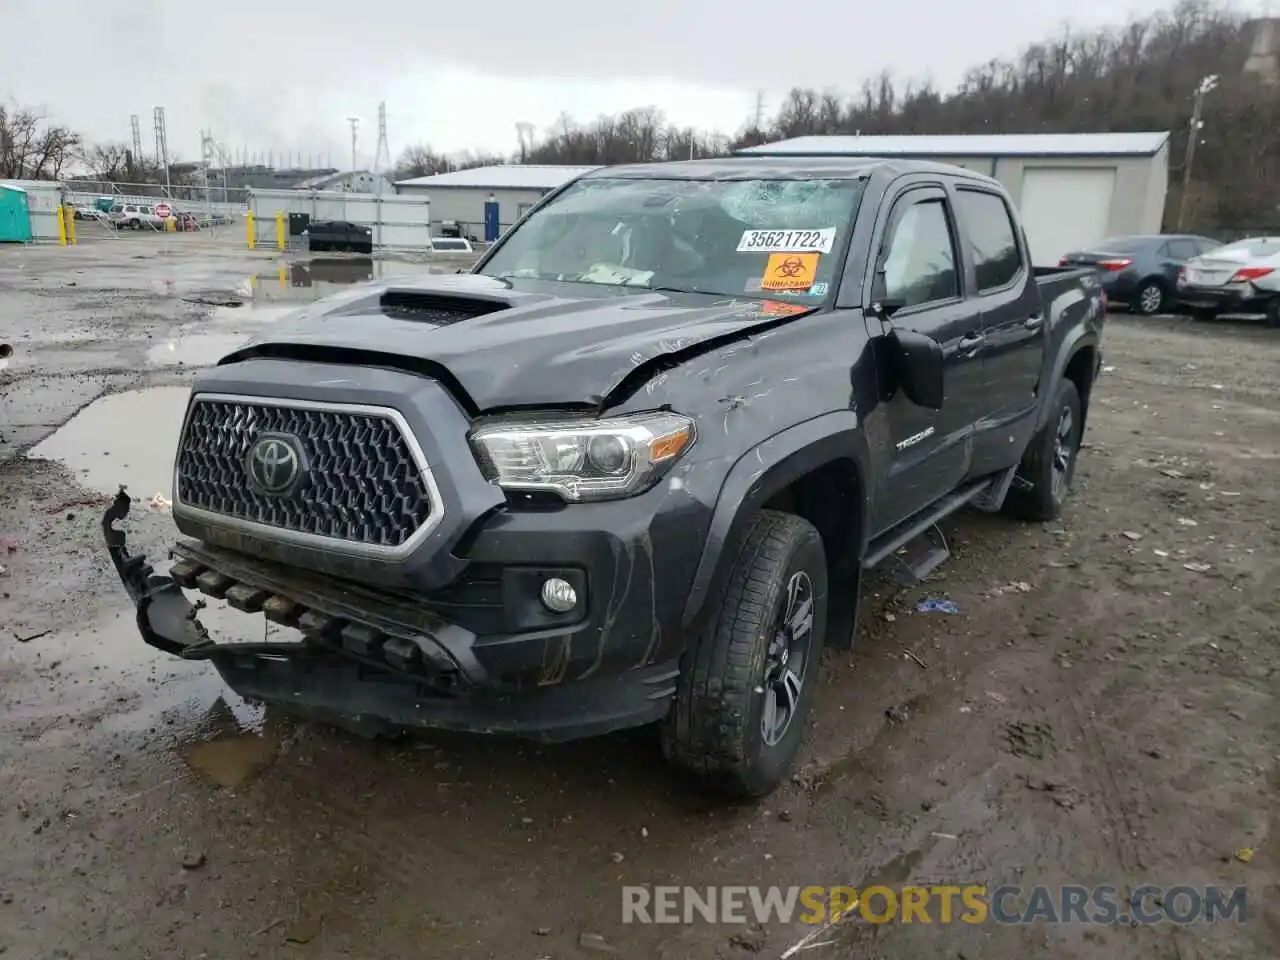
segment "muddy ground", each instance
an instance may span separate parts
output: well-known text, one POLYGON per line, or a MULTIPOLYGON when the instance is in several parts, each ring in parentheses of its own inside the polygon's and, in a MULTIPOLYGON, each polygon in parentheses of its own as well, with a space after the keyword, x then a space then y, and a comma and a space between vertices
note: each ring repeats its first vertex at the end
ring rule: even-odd
MULTIPOLYGON (((989 516, 963 516, 946 525, 956 555, 930 583, 904 591, 877 580, 852 654, 829 654, 804 761, 794 782, 760 804, 726 810, 669 775, 645 731, 555 748, 443 735, 379 743, 244 703, 223 690, 210 667, 172 661, 142 645, 100 542, 102 497, 123 481, 141 498, 165 492, 189 372, 277 317, 288 301, 308 298, 364 269, 295 266, 237 243, 182 236, 108 239, 74 248, 0 249, 0 339, 16 346, 0 385, 0 843, 0 952, 16 958, 495 957, 777 958, 810 931, 804 926, 623 925, 621 885, 968 883, 1248 886, 1248 922, 1153 926, 842 924, 798 956, 880 958, 1257 958, 1278 956, 1280 858, 1280 630, 1280 336, 1249 323, 1111 317, 1106 358, 1071 504, 1061 522, 1029 527, 989 516), (915 613, 924 598, 950 598, 960 613, 915 613)), ((158 557, 172 531, 164 509, 134 508, 133 542, 158 557)))

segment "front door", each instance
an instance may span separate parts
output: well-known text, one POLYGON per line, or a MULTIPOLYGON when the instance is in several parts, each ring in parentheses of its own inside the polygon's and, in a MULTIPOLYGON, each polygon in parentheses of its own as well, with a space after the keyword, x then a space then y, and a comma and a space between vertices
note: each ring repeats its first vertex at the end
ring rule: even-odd
POLYGON ((883 297, 899 304, 887 325, 920 333, 940 342, 946 358, 943 407, 937 411, 917 406, 898 389, 885 405, 890 434, 890 468, 877 498, 876 533, 880 533, 955 489, 969 471, 973 395, 981 389, 981 318, 974 302, 964 299, 962 260, 958 253, 955 220, 947 195, 941 187, 928 186, 909 189, 894 202, 876 265, 883 273, 883 297))
POLYGON ((1019 230, 1002 195, 976 185, 956 188, 956 205, 968 239, 976 298, 974 303, 980 310, 985 338, 983 368, 984 386, 974 397, 984 398, 975 414, 974 460, 971 466, 972 476, 986 476, 1018 461, 1034 421, 1043 358, 1046 319, 1019 230))

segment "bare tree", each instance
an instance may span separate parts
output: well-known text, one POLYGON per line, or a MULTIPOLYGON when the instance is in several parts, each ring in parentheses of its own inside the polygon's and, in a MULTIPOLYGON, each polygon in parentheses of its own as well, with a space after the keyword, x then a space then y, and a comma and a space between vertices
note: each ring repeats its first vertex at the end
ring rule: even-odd
POLYGON ((6 107, 0 105, 0 178, 37 180, 42 179, 58 179, 67 163, 74 159, 81 142, 80 136, 66 127, 51 123, 43 114, 35 110, 12 104, 6 107))
POLYGON ((403 151, 396 165, 395 174, 398 179, 409 179, 439 174, 452 171, 455 167, 447 155, 434 151, 429 145, 411 145, 403 151))
POLYGON ((131 151, 124 143, 112 142, 105 142, 90 146, 84 152, 84 162, 91 176, 100 181, 129 181, 135 174, 135 163, 131 151))

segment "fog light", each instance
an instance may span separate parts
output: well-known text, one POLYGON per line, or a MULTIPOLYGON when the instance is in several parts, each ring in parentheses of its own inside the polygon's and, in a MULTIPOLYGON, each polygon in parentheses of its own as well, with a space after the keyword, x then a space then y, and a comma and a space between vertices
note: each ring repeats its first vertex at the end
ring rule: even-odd
POLYGON ((547 609, 555 613, 566 613, 574 609, 577 604, 577 593, 573 586, 566 580, 554 577, 546 579, 541 588, 540 595, 541 601, 547 609))

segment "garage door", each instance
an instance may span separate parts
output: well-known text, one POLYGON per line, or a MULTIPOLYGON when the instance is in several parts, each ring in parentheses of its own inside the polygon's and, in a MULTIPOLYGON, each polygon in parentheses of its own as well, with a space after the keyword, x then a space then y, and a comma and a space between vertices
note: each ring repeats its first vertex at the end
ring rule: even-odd
POLYGON ((1116 172, 1114 168, 1030 168, 1024 168, 1020 209, 1034 264, 1040 266, 1055 265, 1065 253, 1095 244, 1108 236, 1116 172))

